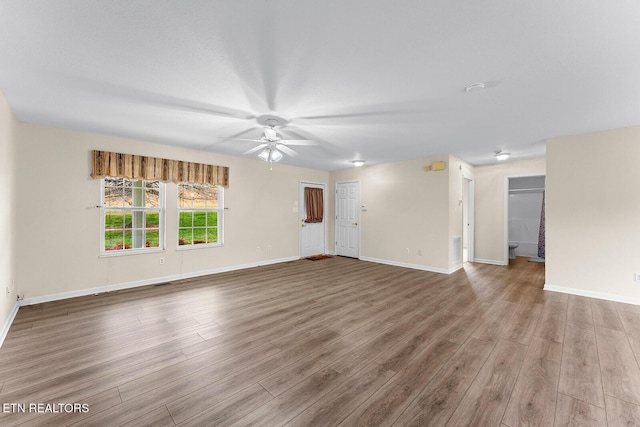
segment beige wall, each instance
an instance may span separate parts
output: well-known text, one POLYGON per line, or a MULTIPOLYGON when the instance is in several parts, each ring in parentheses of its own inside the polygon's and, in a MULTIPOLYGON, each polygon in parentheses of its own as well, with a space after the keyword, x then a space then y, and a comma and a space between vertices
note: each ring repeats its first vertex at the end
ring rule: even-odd
POLYGON ((0 243, 0 345, 9 326, 9 321, 16 303, 17 292, 13 289, 14 269, 14 251, 15 233, 13 225, 14 217, 15 195, 14 186, 15 164, 14 160, 15 148, 14 130, 16 121, 3 93, 0 91, 0 243), (7 293, 7 287, 11 292, 7 293))
POLYGON ((622 129, 554 139, 547 141, 546 253, 547 257, 545 288, 640 303, 640 283, 634 282, 634 272, 640 272, 640 156, 640 127, 622 129))
MULTIPOLYGON (((336 182, 359 181, 361 192, 361 204, 367 206, 367 212, 360 212, 361 258, 374 260, 444 272, 449 271, 450 257, 447 251, 449 243, 449 156, 439 156, 336 171, 331 173, 329 189, 334 192, 336 182), (434 172, 425 172, 424 167, 438 160, 447 161, 447 170, 434 172), (406 255, 405 248, 409 248, 410 253, 406 255)), ((332 223, 329 230, 330 242, 329 250, 334 250, 335 232, 332 223)), ((332 196, 329 201, 329 214, 335 213, 335 200, 332 196)))
POLYGON ((547 174, 547 247, 546 288, 611 299, 640 303, 640 285, 634 282, 634 272, 640 273, 640 184, 640 127, 553 139, 547 142, 547 158, 510 162, 474 167, 451 155, 424 158, 360 168, 351 168, 331 173, 276 164, 272 171, 264 162, 113 137, 17 122, 4 97, 0 92, 0 241, 5 242, 0 249, 0 327, 10 318, 17 293, 23 293, 29 302, 84 293, 88 290, 131 285, 295 258, 299 252, 299 233, 297 207, 300 181, 327 183, 327 250, 334 251, 334 189, 337 181, 360 181, 362 205, 367 205, 367 212, 361 212, 361 258, 441 272, 452 272, 457 266, 452 259, 452 238, 462 234, 462 175, 475 178, 475 259, 505 265, 505 178, 547 174), (166 251, 158 253, 100 257, 100 210, 93 207, 100 201, 100 183, 89 177, 89 157, 92 148, 230 166, 230 188, 226 191, 225 238, 224 247, 177 251, 176 185, 167 183, 166 251), (445 171, 425 172, 423 167, 439 159, 448 163, 445 171))
POLYGON ((474 167, 475 183, 475 258, 478 261, 507 265, 509 260, 505 255, 505 220, 505 180, 509 177, 537 175, 545 175, 546 167, 545 157, 536 159, 507 162, 484 166, 474 167))
POLYGON ((266 162, 159 145, 139 141, 36 125, 19 123, 17 127, 17 206, 16 281, 18 289, 30 301, 51 295, 69 296, 93 288, 137 284, 157 278, 177 277, 295 257, 299 255, 298 216, 294 209, 299 193, 299 182, 303 180, 329 183, 329 173, 277 164, 270 170, 266 162), (98 149, 230 166, 230 187, 225 193, 225 234, 223 247, 182 250, 177 250, 176 184, 168 183, 166 189, 166 252, 100 257, 100 210, 92 207, 100 203, 100 181, 90 178, 90 152, 98 149), (159 258, 164 257, 165 263, 160 265, 159 258))

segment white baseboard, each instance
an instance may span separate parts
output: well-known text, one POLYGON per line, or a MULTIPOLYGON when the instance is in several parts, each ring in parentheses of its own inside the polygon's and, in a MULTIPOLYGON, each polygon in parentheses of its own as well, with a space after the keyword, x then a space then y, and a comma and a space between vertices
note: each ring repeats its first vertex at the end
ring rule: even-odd
POLYGON ((5 324, 0 332, 0 349, 8 333, 13 321, 14 320, 20 306, 16 300, 16 302, 13 308, 8 317, 6 320, 5 324))
POLYGON ((387 260, 368 257, 360 257, 359 260, 365 261, 395 266, 408 268, 426 271, 444 274, 450 274, 462 267, 462 266, 454 268, 450 270, 420 265, 401 262, 387 260))
POLYGON ((237 265, 217 268, 213 269, 153 278, 111 285, 85 289, 29 298, 20 301, 20 306, 30 305, 95 294, 151 285, 159 283, 174 281, 214 274, 251 268, 260 266, 288 262, 298 260, 298 256, 282 258, 237 265))
POLYGON ((451 274, 461 269, 463 269, 463 264, 460 264, 455 266, 450 269, 448 274, 451 274))
POLYGON ((487 264, 495 265, 504 266, 508 265, 508 262, 505 262, 501 260, 493 260, 477 258, 474 258, 473 262, 487 264))
POLYGON ((545 284, 543 290, 575 295, 588 297, 612 301, 636 305, 640 305, 640 298, 630 297, 594 291, 589 291, 580 289, 570 288, 545 284))

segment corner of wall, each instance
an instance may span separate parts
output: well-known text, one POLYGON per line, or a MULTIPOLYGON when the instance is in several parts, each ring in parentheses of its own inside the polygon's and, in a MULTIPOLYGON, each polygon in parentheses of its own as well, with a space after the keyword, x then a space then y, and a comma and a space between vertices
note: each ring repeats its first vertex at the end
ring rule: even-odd
POLYGON ((14 225, 16 216, 15 209, 16 204, 15 177, 15 161, 16 143, 15 129, 17 125, 17 121, 4 94, 0 91, 0 242, 4 242, 0 247, 0 325, 4 325, 0 331, 0 346, 3 341, 17 311, 16 296, 14 259, 15 249, 15 229, 14 225))
POLYGON ((12 324, 19 309, 20 305, 17 300, 13 307, 10 311, 0 332, 0 348, 1 348, 12 324))
POLYGON ((533 175, 546 175, 546 157, 532 159, 509 161, 509 162, 478 166, 474 168, 475 208, 475 254, 476 262, 482 262, 501 265, 508 265, 508 254, 506 248, 506 240, 505 229, 508 224, 505 214, 505 181, 507 177, 533 175))

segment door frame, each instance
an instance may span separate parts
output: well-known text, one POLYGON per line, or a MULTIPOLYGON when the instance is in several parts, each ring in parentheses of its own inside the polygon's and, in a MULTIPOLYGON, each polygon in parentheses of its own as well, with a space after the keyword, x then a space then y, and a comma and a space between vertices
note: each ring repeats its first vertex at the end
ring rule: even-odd
POLYGON ((474 237, 475 233, 475 182, 474 177, 463 175, 462 177, 463 181, 463 185, 467 185, 467 206, 462 208, 467 210, 467 220, 469 225, 463 224, 463 242, 464 240, 464 234, 466 229, 468 246, 467 248, 467 262, 475 262, 475 241, 474 237))
POLYGON ((334 246, 334 254, 336 254, 337 256, 338 250, 337 244, 338 240, 338 230, 337 226, 338 208, 338 185, 343 184, 356 183, 358 186, 358 200, 357 213, 358 233, 357 235, 358 239, 357 246, 358 250, 357 259, 361 259, 361 231, 363 226, 361 219, 362 202, 361 197, 361 180, 348 180, 346 181, 337 181, 335 184, 334 214, 334 242, 337 242, 334 246))
POLYGON ((327 249, 327 224, 328 220, 327 189, 327 184, 323 182, 316 182, 299 180, 299 194, 296 225, 297 225, 299 234, 298 257, 302 257, 302 233, 301 222, 302 214, 305 210, 304 191, 305 185, 323 189, 323 217, 324 219, 322 224, 323 228, 323 249, 322 253, 326 255, 327 249))
POLYGON ((511 175, 505 176, 504 181, 504 242, 503 253, 504 261, 503 265, 508 266, 509 264, 509 195, 509 183, 510 179, 514 178, 518 178, 537 177, 541 176, 545 177, 545 190, 546 188, 546 173, 527 173, 529 174, 511 175))

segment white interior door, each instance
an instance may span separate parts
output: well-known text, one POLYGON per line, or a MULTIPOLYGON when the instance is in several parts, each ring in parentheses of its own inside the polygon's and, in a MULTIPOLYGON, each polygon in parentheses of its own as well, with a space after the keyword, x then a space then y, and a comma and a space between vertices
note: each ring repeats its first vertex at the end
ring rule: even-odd
POLYGON ((359 231, 360 227, 359 222, 360 191, 359 182, 336 183, 336 255, 358 258, 360 242, 359 237, 359 231))
POLYGON ((300 230, 300 257, 304 258, 325 253, 325 235, 326 213, 326 193, 324 184, 310 183, 300 182, 299 218, 300 230), (324 197, 325 214, 321 223, 306 223, 307 214, 304 196, 304 187, 319 188, 323 189, 324 197))

